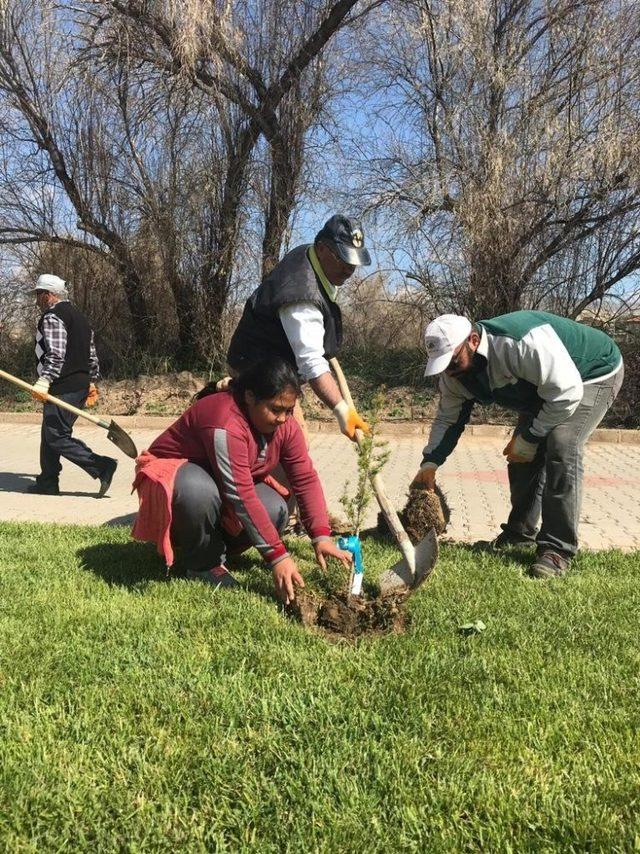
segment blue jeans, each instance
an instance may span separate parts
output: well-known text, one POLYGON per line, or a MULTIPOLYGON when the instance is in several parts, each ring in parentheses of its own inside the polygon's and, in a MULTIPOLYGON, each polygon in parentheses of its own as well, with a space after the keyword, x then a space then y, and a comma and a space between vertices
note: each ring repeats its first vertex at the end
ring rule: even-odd
MULTIPOLYGON (((578 527, 582 500, 583 458, 585 443, 613 403, 623 382, 625 368, 621 367, 615 375, 600 382, 585 385, 583 399, 573 415, 565 422, 556 426, 540 444, 534 460, 529 463, 509 463, 508 468, 512 508, 508 521, 502 528, 507 532, 534 539, 539 549, 555 551, 569 558, 576 554, 578 547, 578 527)), ((535 413, 525 413, 520 416, 516 432, 521 432, 535 418, 535 413)))

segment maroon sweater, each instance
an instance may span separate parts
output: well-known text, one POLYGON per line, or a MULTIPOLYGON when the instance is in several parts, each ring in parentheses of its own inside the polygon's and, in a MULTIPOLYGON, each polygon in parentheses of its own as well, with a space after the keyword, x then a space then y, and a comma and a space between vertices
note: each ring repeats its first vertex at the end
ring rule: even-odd
POLYGON ((301 510, 301 519, 312 540, 331 536, 325 500, 319 479, 308 453, 302 431, 294 418, 290 417, 270 435, 259 434, 252 426, 246 413, 230 392, 220 392, 203 398, 195 403, 175 422, 154 441, 148 450, 155 456, 165 458, 185 458, 209 470, 217 485, 226 511, 233 513, 265 560, 272 565, 287 555, 287 551, 261 502, 256 495, 254 484, 265 479, 280 462, 286 473, 301 510))

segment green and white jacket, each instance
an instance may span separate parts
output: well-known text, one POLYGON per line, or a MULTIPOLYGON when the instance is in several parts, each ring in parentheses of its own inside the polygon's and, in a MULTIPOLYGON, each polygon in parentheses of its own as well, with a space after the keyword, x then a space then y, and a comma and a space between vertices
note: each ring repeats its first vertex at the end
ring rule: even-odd
POLYGON ((606 378, 616 373, 622 365, 622 358, 616 343, 603 332, 580 323, 541 311, 518 311, 476 323, 481 339, 475 358, 476 367, 473 371, 455 378, 442 374, 439 381, 440 403, 423 456, 423 463, 442 464, 453 450, 468 421, 475 401, 484 404, 497 403, 509 409, 532 413, 534 419, 521 436, 528 442, 538 443, 575 412, 583 396, 583 386, 606 378))

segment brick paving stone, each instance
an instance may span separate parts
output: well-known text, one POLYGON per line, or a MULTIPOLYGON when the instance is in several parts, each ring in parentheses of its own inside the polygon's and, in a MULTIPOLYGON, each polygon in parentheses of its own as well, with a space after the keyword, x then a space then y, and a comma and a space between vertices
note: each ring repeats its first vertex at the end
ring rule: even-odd
MULTIPOLYGON (((137 499, 130 492, 133 475, 133 461, 125 457, 108 441, 104 430, 81 424, 78 434, 97 452, 118 457, 119 465, 108 497, 96 500, 97 483, 71 464, 63 463, 60 497, 28 495, 25 491, 37 471, 40 427, 33 424, 0 424, 0 520, 12 519, 87 524, 130 523, 137 508, 137 499)), ((592 443, 587 446, 585 461, 585 481, 580 533, 582 547, 596 549, 616 547, 627 550, 640 550, 640 446, 623 443, 592 443)), ((447 536, 457 541, 470 542, 495 536, 509 512, 508 482, 503 453, 504 438, 464 436, 454 453, 438 473, 438 480, 449 501, 452 517, 447 536)), ((330 509, 341 515, 340 498, 348 481, 352 492, 357 480, 357 460, 354 446, 337 433, 326 432, 311 433, 311 453, 322 480, 330 509)), ((389 441, 390 459, 382 473, 390 498, 399 509, 403 504, 408 486, 418 467, 425 436, 390 436, 384 437, 389 441)), ((160 429, 133 429, 132 434, 139 450, 147 448, 160 429)), ((378 508, 374 501, 367 512, 365 527, 375 524, 378 508)))

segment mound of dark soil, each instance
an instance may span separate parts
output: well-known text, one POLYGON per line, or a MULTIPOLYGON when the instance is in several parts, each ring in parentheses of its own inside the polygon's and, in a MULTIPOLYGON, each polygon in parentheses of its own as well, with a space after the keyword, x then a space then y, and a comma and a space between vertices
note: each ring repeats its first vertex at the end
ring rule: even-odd
POLYGON ((371 634, 400 633, 406 629, 408 618, 404 611, 407 593, 389 595, 384 597, 370 598, 363 596, 349 596, 345 593, 336 594, 324 599, 314 593, 303 590, 298 592, 295 601, 288 606, 288 614, 305 626, 319 628, 331 636, 352 639, 371 634))
MULTIPOLYGON (((443 534, 450 520, 450 511, 445 496, 437 484, 435 492, 419 489, 411 488, 404 508, 398 514, 401 522, 413 544, 417 544, 427 533, 433 527, 437 535, 443 534)), ((385 535, 390 534, 386 519, 380 511, 378 515, 378 531, 385 535)))

